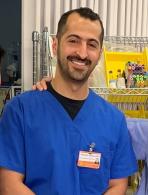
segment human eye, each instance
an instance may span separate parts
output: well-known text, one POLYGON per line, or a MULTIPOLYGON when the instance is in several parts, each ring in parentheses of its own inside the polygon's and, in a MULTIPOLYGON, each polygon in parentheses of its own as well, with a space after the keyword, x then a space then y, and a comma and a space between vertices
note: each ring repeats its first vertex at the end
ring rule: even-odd
POLYGON ((88 44, 89 47, 93 49, 98 49, 99 47, 99 43, 95 41, 89 41, 88 44))
POLYGON ((91 43, 88 45, 93 48, 96 48, 96 45, 91 43))
POLYGON ((78 40, 74 38, 67 40, 71 43, 78 43, 78 40))
POLYGON ((96 43, 92 42, 91 41, 88 45, 90 46, 88 47, 94 48, 94 49, 98 47, 96 43))

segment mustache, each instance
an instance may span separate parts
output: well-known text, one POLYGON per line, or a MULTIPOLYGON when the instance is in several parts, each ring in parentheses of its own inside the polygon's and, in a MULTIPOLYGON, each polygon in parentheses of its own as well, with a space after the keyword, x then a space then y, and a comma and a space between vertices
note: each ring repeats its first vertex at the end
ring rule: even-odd
POLYGON ((87 58, 82 59, 80 56, 69 56, 68 55, 67 60, 73 61, 71 60, 75 60, 78 61, 83 62, 87 65, 91 64, 91 60, 90 60, 87 58))

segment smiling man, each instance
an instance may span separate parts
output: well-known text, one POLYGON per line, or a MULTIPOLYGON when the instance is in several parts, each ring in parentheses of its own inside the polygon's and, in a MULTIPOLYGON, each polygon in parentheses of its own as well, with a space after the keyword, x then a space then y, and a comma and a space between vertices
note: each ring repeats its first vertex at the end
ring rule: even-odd
POLYGON ((88 79, 97 64, 102 52, 102 47, 104 31, 99 15, 95 13, 89 8, 80 8, 64 13, 59 21, 57 35, 53 45, 54 51, 57 56, 57 65, 55 77, 48 85, 47 90, 27 92, 11 100, 5 107, 0 123, 0 194, 3 195, 92 195, 123 195, 126 193, 128 176, 133 174, 137 169, 136 159, 133 151, 124 116, 121 112, 101 98, 88 88, 88 79))

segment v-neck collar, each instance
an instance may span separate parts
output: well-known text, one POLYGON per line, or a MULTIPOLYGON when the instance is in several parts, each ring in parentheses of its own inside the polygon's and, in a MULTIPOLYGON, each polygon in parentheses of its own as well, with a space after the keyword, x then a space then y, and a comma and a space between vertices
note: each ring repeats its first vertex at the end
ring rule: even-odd
POLYGON ((91 101, 92 97, 93 97, 93 93, 92 90, 89 90, 89 92, 88 96, 85 101, 81 108, 77 114, 74 119, 71 118, 65 109, 59 101, 48 91, 46 91, 47 97, 47 98, 50 98, 50 101, 49 100, 49 99, 46 101, 52 102, 51 103, 50 107, 51 106, 52 106, 54 110, 58 110, 59 113, 56 114, 59 115, 60 113, 60 115, 63 119, 64 120, 71 121, 73 123, 81 122, 85 120, 86 120, 86 118, 90 116, 90 113, 88 113, 88 109, 90 112, 90 110, 93 106, 93 101, 91 101), (53 104, 52 101, 54 102, 53 104))
POLYGON ((52 93, 54 97, 61 103, 64 108, 68 113, 72 119, 73 120, 76 116, 79 111, 84 103, 86 99, 80 100, 76 100, 68 98, 60 94, 56 91, 54 89, 51 84, 51 82, 48 82, 47 85, 47 90, 52 93))

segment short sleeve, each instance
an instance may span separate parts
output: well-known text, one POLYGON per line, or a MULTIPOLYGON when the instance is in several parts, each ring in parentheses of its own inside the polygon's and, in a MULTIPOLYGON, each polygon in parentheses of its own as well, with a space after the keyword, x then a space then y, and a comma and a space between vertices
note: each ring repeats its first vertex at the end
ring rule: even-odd
POLYGON ((124 116, 123 118, 120 127, 120 133, 119 138, 114 155, 111 170, 111 178, 113 179, 118 178, 122 178, 127 177, 133 174, 137 171, 137 163, 134 151, 132 146, 131 139, 129 132, 127 128, 127 126, 126 121, 124 116))
POLYGON ((24 174, 25 170, 25 163, 24 144, 24 136, 23 117, 23 110, 21 107, 18 97, 15 97, 6 104, 5 108, 0 120, 0 167, 3 167, 24 174))

